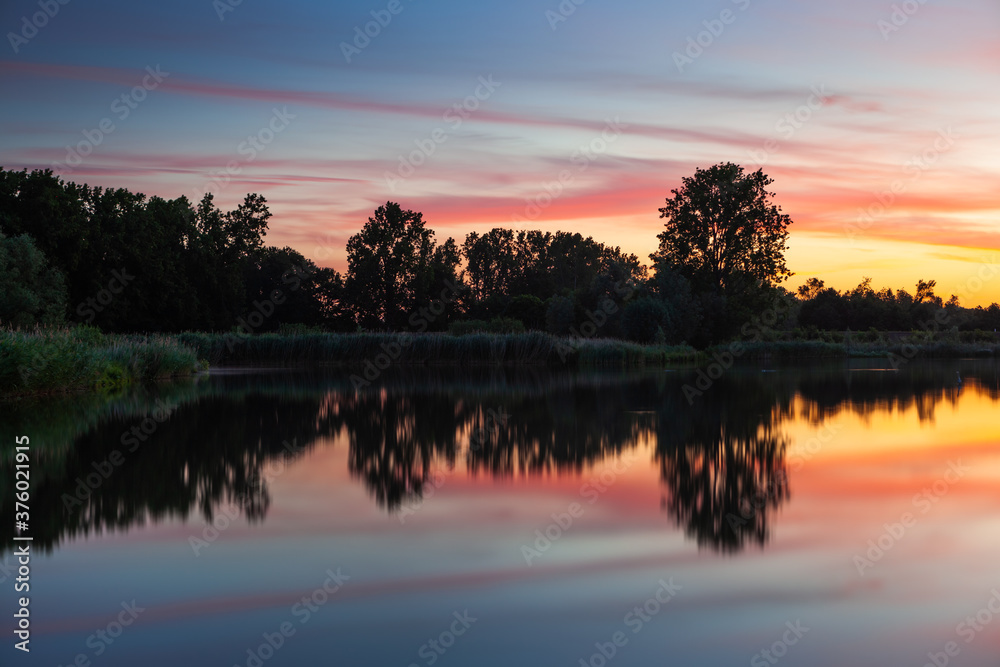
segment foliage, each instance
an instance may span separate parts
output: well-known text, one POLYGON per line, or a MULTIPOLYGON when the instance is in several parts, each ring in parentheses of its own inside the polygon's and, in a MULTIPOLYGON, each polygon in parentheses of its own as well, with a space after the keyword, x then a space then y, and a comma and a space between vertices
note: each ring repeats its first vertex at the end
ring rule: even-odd
POLYGON ((6 237, 0 231, 0 325, 18 328, 28 327, 38 324, 52 325, 62 323, 66 308, 66 290, 62 273, 50 265, 43 253, 37 247, 29 235, 25 234, 14 237, 6 237))
POLYGON ((622 318, 622 328, 624 336, 630 340, 642 343, 652 343, 658 334, 665 339, 665 332, 673 330, 670 310, 664 301, 651 297, 645 297, 631 302, 626 306, 622 318))
POLYGON ((974 330, 993 331, 1000 328, 1000 307, 995 303, 986 308, 965 309, 961 307, 957 297, 952 295, 947 302, 935 294, 936 280, 919 280, 915 287, 915 296, 902 289, 895 292, 887 287, 876 291, 871 284, 871 279, 866 277, 855 288, 841 292, 824 286, 824 282, 812 277, 797 290, 802 301, 798 324, 804 327, 812 327, 818 330, 831 330, 924 331, 932 333, 955 330, 969 331, 974 330))
POLYGON ((404 328, 407 322, 407 315, 429 291, 434 280, 435 260, 445 264, 453 258, 450 245, 446 251, 438 251, 434 241, 434 232, 426 227, 421 213, 402 209, 398 203, 389 202, 379 207, 360 232, 350 238, 347 245, 348 267, 346 290, 358 314, 361 325, 368 329, 397 330, 404 328))
POLYGON ((95 335, 92 328, 76 329, 40 329, 32 331, 0 331, 0 395, 47 393, 89 388, 111 389, 135 382, 191 373, 196 370, 197 358, 193 350, 180 344, 175 340, 159 336, 95 335))
MULTIPOLYGON (((271 332, 490 332, 544 331, 559 336, 624 339, 665 344, 688 343, 702 349, 724 341, 750 338, 774 343, 796 328, 811 331, 994 331, 1000 328, 1000 305, 964 309, 956 296, 942 300, 934 280, 919 280, 913 292, 874 289, 869 278, 842 294, 813 277, 791 294, 779 285, 789 275, 783 255, 790 221, 774 203, 768 176, 728 163, 694 171, 659 209, 664 224, 650 274, 636 256, 573 232, 495 228, 483 234, 471 232, 461 244, 450 238, 439 244, 421 214, 391 202, 377 208, 362 229, 347 241, 347 272, 320 267, 295 250, 264 245, 271 215, 264 197, 249 193, 234 210, 221 210, 210 193, 194 205, 183 196, 171 201, 128 191, 63 182, 49 171, 0 171, 0 326, 21 328, 64 323, 93 325, 95 332, 230 332, 230 340, 271 332)), ((882 338, 862 343, 891 344, 882 338)))
POLYGON ((790 218, 771 202, 774 195, 766 189, 773 181, 760 170, 746 174, 738 164, 724 163, 705 169, 697 169, 694 176, 682 178, 682 188, 672 190, 673 196, 660 211, 666 229, 658 235, 660 249, 650 257, 656 262, 663 261, 676 267, 700 288, 733 294, 758 285, 776 285, 790 275, 784 260, 790 218))

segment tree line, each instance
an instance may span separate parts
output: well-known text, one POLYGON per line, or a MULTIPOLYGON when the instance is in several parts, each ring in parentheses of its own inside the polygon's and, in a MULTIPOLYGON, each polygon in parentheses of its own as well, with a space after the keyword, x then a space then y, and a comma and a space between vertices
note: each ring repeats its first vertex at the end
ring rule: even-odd
POLYGON ((702 346, 737 337, 744 324, 780 301, 782 315, 774 330, 915 330, 937 320, 948 328, 993 330, 1000 327, 1000 305, 965 309, 954 296, 945 301, 934 293, 936 281, 919 281, 914 293, 873 288, 869 279, 842 294, 813 277, 793 292, 783 285, 791 275, 783 260, 791 220, 774 202, 769 179, 761 170, 746 172, 738 165, 726 163, 698 170, 670 194, 659 214, 665 223, 648 266, 635 255, 572 232, 498 228, 440 242, 420 214, 391 201, 379 207, 347 244, 347 272, 322 268, 293 249, 265 245, 271 213, 263 196, 250 193, 233 211, 220 210, 209 193, 198 203, 65 182, 48 171, 0 170, 0 326, 24 327, 84 323, 112 332, 242 331, 248 333, 314 328, 331 331, 546 331, 559 335, 589 335, 702 346))

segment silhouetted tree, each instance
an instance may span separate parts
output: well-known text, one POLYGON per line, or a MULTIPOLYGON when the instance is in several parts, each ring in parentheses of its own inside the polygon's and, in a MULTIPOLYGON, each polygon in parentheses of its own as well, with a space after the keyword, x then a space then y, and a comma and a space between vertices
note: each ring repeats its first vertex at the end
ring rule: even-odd
POLYGON ((407 324, 407 315, 427 297, 434 286, 436 265, 446 272, 450 269, 453 273, 457 258, 454 242, 448 243, 439 252, 435 247, 434 232, 426 227, 421 213, 402 209, 398 203, 389 202, 377 209, 361 231, 350 238, 347 245, 348 259, 346 290, 357 312, 360 324, 371 329, 403 329, 407 324))
POLYGON ((657 236, 660 242, 659 250, 650 257, 655 261, 665 260, 697 284, 721 292, 741 291, 749 285, 775 285, 791 275, 785 264, 784 253, 791 219, 771 201, 774 195, 766 189, 773 181, 760 170, 745 175, 742 166, 725 162, 706 169, 697 169, 693 177, 685 177, 681 188, 672 190, 673 195, 659 211, 665 220, 665 230, 657 236))

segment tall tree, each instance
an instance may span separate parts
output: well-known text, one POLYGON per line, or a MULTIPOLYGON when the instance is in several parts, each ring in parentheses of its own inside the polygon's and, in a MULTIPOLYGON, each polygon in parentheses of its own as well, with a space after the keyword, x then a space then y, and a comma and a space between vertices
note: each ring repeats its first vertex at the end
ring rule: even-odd
POLYGON ((435 248, 433 231, 426 228, 421 213, 402 209, 398 203, 388 202, 378 208, 359 233, 350 238, 347 245, 348 267, 346 290, 356 310, 360 325, 370 329, 403 329, 406 324, 406 312, 415 305, 418 296, 426 291, 427 274, 431 269, 435 248))
POLYGON ((705 169, 697 169, 694 176, 682 178, 682 188, 672 190, 673 195, 660 210, 666 229, 658 235, 660 247, 651 257, 655 261, 664 260, 676 266, 700 288, 707 288, 720 293, 740 291, 750 286, 775 286, 790 275, 783 258, 791 219, 772 200, 774 194, 766 190, 773 181, 760 170, 746 174, 740 165, 724 163, 705 169))

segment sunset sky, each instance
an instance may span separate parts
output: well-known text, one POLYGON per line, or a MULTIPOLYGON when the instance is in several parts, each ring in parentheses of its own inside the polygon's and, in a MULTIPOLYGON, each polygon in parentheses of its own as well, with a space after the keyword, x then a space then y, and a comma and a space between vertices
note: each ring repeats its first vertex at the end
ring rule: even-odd
POLYGON ((716 0, 701 3, 587 0, 511 0, 501 3, 412 0, 370 0, 348 3, 209 0, 139 3, 120 0, 8 0, 0 10, 4 42, 0 49, 0 165, 9 169, 55 168, 68 180, 194 200, 210 189, 224 208, 234 207, 248 191, 264 194, 273 212, 268 243, 292 246, 320 264, 345 269, 345 243, 387 199, 421 212, 440 240, 498 226, 577 231, 645 257, 655 249, 663 199, 697 168, 729 160, 771 175, 777 201, 793 219, 789 255, 792 289, 814 275, 843 290, 870 276, 875 286, 912 289, 918 278, 936 278, 941 297, 957 292, 966 306, 1000 301, 1000 242, 1000 86, 1000 5, 994 0, 808 3, 785 0, 716 0))

